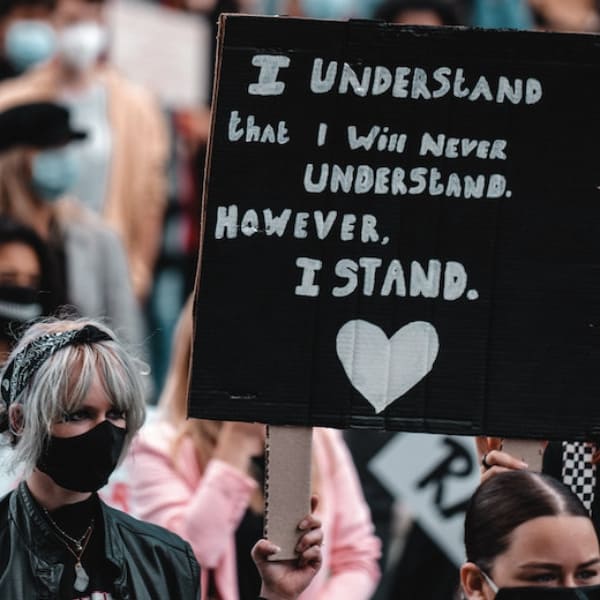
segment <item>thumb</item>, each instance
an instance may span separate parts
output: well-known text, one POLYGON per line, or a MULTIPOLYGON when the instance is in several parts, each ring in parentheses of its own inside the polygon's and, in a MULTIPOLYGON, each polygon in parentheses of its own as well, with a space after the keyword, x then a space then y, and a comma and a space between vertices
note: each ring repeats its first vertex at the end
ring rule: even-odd
POLYGON ((269 541, 265 539, 260 539, 254 546, 251 551, 251 555, 255 563, 267 562, 269 557, 281 551, 281 548, 269 541))

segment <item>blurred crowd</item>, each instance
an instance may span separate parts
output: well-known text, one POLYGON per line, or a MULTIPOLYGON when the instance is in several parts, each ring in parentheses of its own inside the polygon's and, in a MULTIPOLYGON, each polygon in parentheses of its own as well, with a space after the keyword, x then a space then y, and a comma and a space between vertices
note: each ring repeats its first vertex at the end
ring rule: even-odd
MULTIPOLYGON (((251 589, 257 586, 249 558, 250 541, 262 527, 263 498, 260 489, 262 465, 254 459, 263 441, 263 430, 249 425, 186 423, 184 409, 191 322, 190 294, 193 289, 199 243, 203 173, 210 119, 209 103, 165 104, 156 91, 123 74, 111 52, 112 33, 108 9, 128 0, 1 0, 0 5, 0 366, 8 355, 24 324, 44 315, 66 313, 104 320, 131 349, 151 366, 152 382, 146 389, 148 403, 160 402, 163 418, 138 444, 139 462, 133 494, 118 500, 122 508, 137 502, 141 516, 163 524, 190 540, 203 569, 205 587, 231 599, 245 576, 251 589), (211 525, 213 538, 198 535, 198 515, 215 518, 207 507, 219 502, 218 494, 199 496, 195 488, 204 480, 227 483, 234 490, 211 525), (185 472, 172 465, 186 458, 195 462, 194 470, 185 472), (233 522, 244 527, 229 531, 233 522)), ((333 18, 372 18, 400 24, 470 26, 580 32, 600 32, 600 0, 166 0, 146 4, 159 5, 207 28, 206 45, 198 49, 208 65, 204 96, 209 99, 217 17, 222 12, 333 18)), ((315 484, 325 499, 321 515, 325 526, 338 527, 339 539, 325 547, 325 566, 340 577, 318 584, 333 598, 370 598, 377 582, 379 547, 346 445, 340 436, 321 431, 316 435, 315 484), (353 570, 362 576, 347 576, 353 570)), ((410 561, 383 578, 377 597, 381 600, 419 588, 422 598, 445 598, 457 585, 459 572, 416 525, 403 534, 410 561), (433 566, 439 576, 424 583, 433 566)), ((373 481, 364 466, 391 434, 361 433, 347 436, 377 532, 384 542, 382 565, 386 565, 393 499, 373 481)))

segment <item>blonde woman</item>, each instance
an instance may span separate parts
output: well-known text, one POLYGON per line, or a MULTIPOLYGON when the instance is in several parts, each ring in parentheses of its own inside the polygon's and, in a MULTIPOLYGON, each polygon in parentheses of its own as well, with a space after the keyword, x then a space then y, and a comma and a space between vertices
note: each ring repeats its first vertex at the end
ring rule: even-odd
POLYGON ((25 476, 18 487, 0 501, 0 541, 5 554, 0 571, 0 598, 79 598, 83 597, 124 598, 163 598, 172 593, 179 598, 196 599, 199 594, 199 568, 187 543, 158 527, 140 522, 104 504, 96 493, 105 483, 143 422, 145 413, 140 368, 107 328, 95 321, 54 320, 33 325, 23 336, 9 357, 0 378, 0 431, 13 449, 11 459, 25 476))
MULTIPOLYGON (((200 571, 189 544, 162 528, 139 521, 105 504, 97 494, 124 455, 144 420, 145 410, 141 372, 138 364, 104 325, 90 320, 51 320, 31 325, 10 355, 0 377, 0 431, 13 449, 11 458, 25 476, 17 488, 0 500, 0 545, 4 551, 0 570, 0 598, 92 598, 197 600, 200 596, 200 571)), ((311 515, 304 517, 300 559, 295 565, 270 563, 267 559, 276 549, 264 539, 254 546, 252 555, 263 578, 261 592, 264 600, 295 600, 320 568, 322 533, 318 520, 311 515)))
MULTIPOLYGON (((202 569, 204 598, 224 600, 241 600, 256 598, 259 580, 246 552, 261 535, 263 504, 261 481, 261 462, 264 446, 264 426, 257 424, 186 420, 187 383, 192 333, 192 307, 188 301, 178 326, 170 369, 160 403, 158 419, 144 428, 129 457, 129 471, 131 475, 131 506, 135 515, 173 530, 190 543, 202 569)), ((306 591, 299 597, 303 600, 368 600, 378 581, 379 540, 374 536, 369 511, 361 492, 355 470, 339 432, 316 428, 314 438, 314 484, 319 500, 316 514, 324 525, 323 567, 306 591)))

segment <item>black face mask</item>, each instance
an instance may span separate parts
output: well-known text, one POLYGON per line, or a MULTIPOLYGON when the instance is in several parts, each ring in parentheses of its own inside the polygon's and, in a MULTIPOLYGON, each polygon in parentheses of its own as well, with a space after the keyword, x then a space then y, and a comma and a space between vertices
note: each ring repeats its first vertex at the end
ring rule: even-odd
POLYGON ((115 426, 110 421, 106 420, 84 434, 73 437, 63 438, 51 436, 48 444, 38 462, 37 467, 52 478, 55 483, 64 488, 72 491, 87 492, 97 491, 106 484, 110 475, 116 467, 123 448, 126 434, 126 429, 115 426))
POLYGON ((36 288, 8 285, 0 285, 0 337, 7 339, 12 339, 14 335, 13 330, 18 329, 18 326, 42 315, 43 309, 40 303, 39 292, 36 288))
POLYGON ((572 588, 525 587, 517 588, 501 588, 494 599, 499 600, 600 600, 600 585, 586 587, 572 588))

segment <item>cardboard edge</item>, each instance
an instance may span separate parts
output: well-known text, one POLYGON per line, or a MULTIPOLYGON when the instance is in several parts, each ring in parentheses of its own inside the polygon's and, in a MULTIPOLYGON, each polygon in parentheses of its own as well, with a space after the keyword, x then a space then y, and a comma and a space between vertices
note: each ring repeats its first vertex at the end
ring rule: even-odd
MULTIPOLYGON (((227 19, 232 15, 223 12, 219 17, 217 39, 217 48, 215 54, 214 76, 212 92, 210 124, 204 169, 204 177, 202 189, 202 196, 198 254, 194 283, 192 307, 193 320, 192 325, 192 346, 190 354, 190 366, 194 364, 193 359, 196 335, 196 307, 200 284, 202 260, 206 223, 207 208, 213 145, 213 134, 215 127, 217 111, 218 91, 222 65, 222 55, 224 44, 225 31, 227 19)), ((192 378, 192 367, 188 371, 188 416, 189 414, 189 400, 192 378)))

